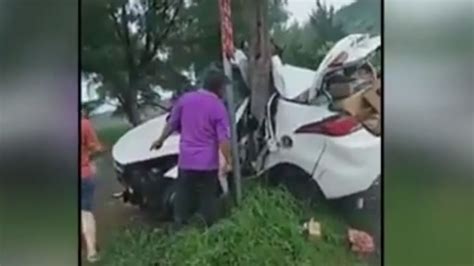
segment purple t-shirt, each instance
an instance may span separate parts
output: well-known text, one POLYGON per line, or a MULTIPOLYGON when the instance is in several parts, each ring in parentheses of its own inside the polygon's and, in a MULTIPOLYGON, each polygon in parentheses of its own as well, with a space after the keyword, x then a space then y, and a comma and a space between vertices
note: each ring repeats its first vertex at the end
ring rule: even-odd
POLYGON ((169 122, 174 131, 180 131, 180 151, 178 165, 180 169, 191 170, 217 170, 219 167, 219 142, 230 139, 230 125, 228 113, 222 101, 213 93, 203 90, 199 90, 184 94, 174 105, 170 117, 169 122))

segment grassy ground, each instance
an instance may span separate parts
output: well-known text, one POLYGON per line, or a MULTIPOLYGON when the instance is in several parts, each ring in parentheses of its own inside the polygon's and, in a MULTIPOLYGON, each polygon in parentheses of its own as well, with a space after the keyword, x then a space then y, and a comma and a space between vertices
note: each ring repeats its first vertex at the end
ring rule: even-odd
MULTIPOLYGON (((132 224, 127 228, 113 232, 107 234, 107 244, 101 247, 104 258, 99 265, 148 265, 287 265, 367 265, 366 261, 361 260, 349 251, 346 239, 347 224, 342 216, 337 214, 330 206, 321 205, 316 208, 311 208, 295 201, 291 196, 284 191, 266 188, 260 186, 248 185, 242 205, 233 209, 230 215, 208 230, 191 227, 179 233, 169 234, 166 230, 141 224, 132 224), (317 241, 309 241, 301 231, 301 225, 311 217, 322 223, 323 237, 317 241)), ((130 127, 124 123, 116 123, 96 127, 101 141, 110 148, 130 127)))
POLYGON ((97 132, 98 136, 101 141, 107 148, 111 149, 112 147, 115 143, 124 133, 130 129, 130 126, 126 124, 117 124, 119 125, 115 125, 98 129, 97 132))
POLYGON ((366 265, 366 262, 359 259, 349 251, 346 239, 346 224, 324 208, 313 211, 295 201, 286 191, 254 186, 248 189, 241 206, 233 209, 231 215, 207 230, 194 226, 177 233, 169 233, 162 229, 156 229, 144 227, 127 229, 117 234, 111 246, 105 251, 103 265, 112 265, 116 266, 127 265, 200 265, 301 265, 366 265), (323 235, 321 239, 314 241, 308 239, 302 232, 302 225, 310 216, 321 222, 323 235))

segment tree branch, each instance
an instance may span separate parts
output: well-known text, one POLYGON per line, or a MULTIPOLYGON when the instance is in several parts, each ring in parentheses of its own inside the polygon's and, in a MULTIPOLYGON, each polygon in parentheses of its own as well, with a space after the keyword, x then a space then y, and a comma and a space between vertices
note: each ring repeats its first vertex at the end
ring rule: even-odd
POLYGON ((115 29, 115 31, 119 39, 123 41, 124 39, 124 38, 119 25, 119 19, 116 14, 115 14, 113 9, 109 8, 108 7, 109 14, 108 14, 112 21, 115 29))
POLYGON ((177 21, 178 14, 180 13, 181 8, 183 4, 183 0, 179 0, 174 12, 172 16, 168 22, 165 29, 164 30, 161 35, 156 38, 155 39, 154 47, 153 50, 155 54, 157 50, 158 50, 158 48, 163 42, 163 40, 167 38, 176 21, 177 21))
MULTIPOLYGON (((173 5, 174 6, 174 10, 173 14, 167 23, 159 36, 153 36, 153 43, 152 47, 148 47, 145 50, 141 59, 140 66, 144 66, 149 63, 156 54, 159 48, 163 43, 166 38, 168 37, 178 18, 181 8, 183 4, 183 0, 179 0, 177 4, 173 5)), ((165 17, 167 12, 171 7, 167 0, 163 6, 163 10, 162 12, 165 17)), ((151 35, 149 38, 151 39, 151 35)))
POLYGON ((145 48, 142 57, 150 50, 151 46, 151 39, 152 39, 150 27, 150 16, 154 15, 153 12, 154 8, 156 5, 156 0, 148 0, 147 3, 147 9, 145 12, 144 16, 145 34, 145 48))
POLYGON ((137 77, 138 73, 137 74, 136 68, 132 46, 130 38, 130 32, 128 24, 129 24, 129 20, 127 15, 126 6, 124 3, 121 7, 121 23, 124 39, 124 48, 126 56, 126 59, 129 70, 128 72, 129 76, 129 85, 134 82, 137 77))

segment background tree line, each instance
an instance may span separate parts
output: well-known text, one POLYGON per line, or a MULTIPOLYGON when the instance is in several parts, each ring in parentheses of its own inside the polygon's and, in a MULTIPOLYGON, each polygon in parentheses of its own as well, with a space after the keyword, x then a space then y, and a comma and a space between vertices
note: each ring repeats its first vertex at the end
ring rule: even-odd
MULTIPOLYGON (((102 85, 99 89, 100 95, 118 99, 120 108, 133 126, 140 123, 139 107, 146 105, 155 105, 160 102, 159 95, 152 90, 158 86, 166 89, 178 91, 191 86, 193 81, 187 73, 201 74, 211 62, 221 62, 218 2, 213 0, 82 0, 81 5, 81 71, 85 77, 91 77, 102 85)), ((318 0, 314 2, 314 8, 308 21, 302 25, 295 22, 288 26, 289 15, 286 9, 287 0, 266 0, 266 26, 277 45, 283 48, 282 58, 286 63, 315 69, 324 55, 334 42, 349 33, 360 32, 378 33, 380 29, 380 0, 359 0, 337 11, 332 7, 318 0)), ((234 36, 237 45, 250 39, 249 21, 255 0, 232 0, 232 9, 234 36)))

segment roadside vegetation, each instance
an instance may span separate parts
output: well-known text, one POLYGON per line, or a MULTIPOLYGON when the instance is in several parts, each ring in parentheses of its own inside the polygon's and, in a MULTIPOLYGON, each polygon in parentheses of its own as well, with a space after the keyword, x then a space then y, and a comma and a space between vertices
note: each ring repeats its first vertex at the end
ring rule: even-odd
POLYGON ((107 149, 111 149, 118 139, 127 132, 130 128, 129 124, 124 123, 122 124, 118 124, 106 127, 100 128, 97 131, 98 137, 107 149))
POLYGON ((347 225, 333 213, 323 206, 313 209, 298 202, 285 190, 267 188, 257 185, 253 185, 247 189, 241 206, 233 209, 230 215, 219 222, 209 229, 204 229, 195 225, 176 233, 161 228, 137 227, 126 229, 116 235, 114 239, 104 252, 105 257, 102 264, 115 266, 128 265, 200 265, 299 265, 368 265, 349 251, 345 234, 347 225), (302 224, 312 216, 321 223, 322 238, 315 240, 309 239, 303 232, 302 224))
MULTIPOLYGON (((187 0, 122 1, 110 0, 82 0, 81 5, 81 77, 91 89, 95 88, 100 99, 90 104, 95 107, 109 98, 119 100, 118 110, 122 112, 132 125, 138 125, 141 121, 139 109, 145 106, 156 106, 161 100, 155 89, 159 87, 179 93, 190 87, 195 82, 191 76, 183 73, 193 72, 197 77, 212 63, 221 62, 221 45, 219 11, 217 1, 187 0)), ((338 40, 350 33, 380 34, 380 13, 382 0, 357 0, 337 10, 332 6, 320 0, 315 1, 308 20, 301 22, 294 20, 288 10, 288 0, 269 0, 267 1, 232 1, 232 20, 236 47, 243 48, 246 41, 250 45, 254 30, 252 22, 254 10, 265 2, 268 8, 265 15, 271 36, 280 48, 283 62, 297 66, 315 69, 330 47, 338 40)))

